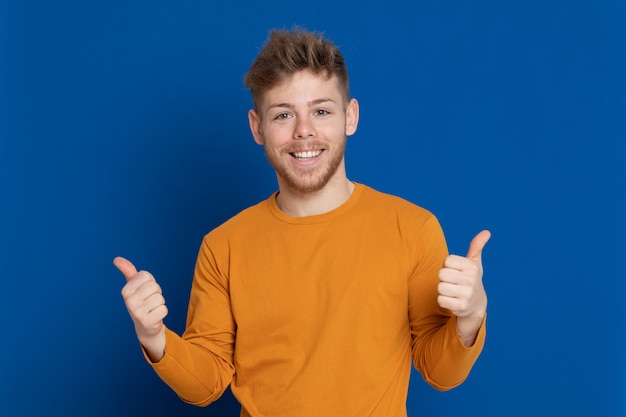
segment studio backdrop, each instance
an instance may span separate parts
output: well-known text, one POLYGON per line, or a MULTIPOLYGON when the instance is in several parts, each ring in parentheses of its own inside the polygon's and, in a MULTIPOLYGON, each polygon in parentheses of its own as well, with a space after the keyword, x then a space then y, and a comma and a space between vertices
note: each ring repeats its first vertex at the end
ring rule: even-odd
POLYGON ((352 95, 360 101, 361 119, 357 133, 348 140, 346 163, 349 178, 414 202, 438 215, 452 253, 465 255, 471 237, 486 227, 494 236, 484 250, 485 284, 489 298, 486 347, 465 384, 444 394, 428 387, 414 370, 407 405, 410 416, 626 416, 624 281, 626 93, 626 7, 622 1, 543 1, 471 2, 446 1, 220 2, 194 1, 70 1, 4 0, 0 5, 0 311, 3 326, 0 347, 0 416, 237 416, 240 408, 229 392, 205 409, 181 402, 145 363, 120 293, 124 279, 111 263, 114 256, 123 255, 158 277, 170 310, 165 324, 179 333, 183 331, 195 259, 203 235, 237 212, 268 197, 277 187, 273 171, 248 130, 247 111, 253 105, 241 79, 272 28, 299 26, 325 33, 344 52, 349 68, 352 95))

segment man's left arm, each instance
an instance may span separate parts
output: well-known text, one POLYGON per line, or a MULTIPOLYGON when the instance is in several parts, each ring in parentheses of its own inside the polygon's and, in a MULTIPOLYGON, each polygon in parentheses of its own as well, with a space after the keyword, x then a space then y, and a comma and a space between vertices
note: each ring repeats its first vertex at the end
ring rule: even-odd
POLYGON ((466 378, 482 350, 485 341, 487 296, 482 284, 482 269, 481 252, 491 234, 487 231, 480 232, 472 241, 468 254, 464 257, 448 254, 445 238, 438 222, 435 219, 426 223, 419 233, 421 237, 415 250, 418 255, 417 263, 418 267, 413 273, 409 285, 409 311, 412 339, 412 354, 415 366, 429 384, 440 391, 449 390, 461 384, 466 378))

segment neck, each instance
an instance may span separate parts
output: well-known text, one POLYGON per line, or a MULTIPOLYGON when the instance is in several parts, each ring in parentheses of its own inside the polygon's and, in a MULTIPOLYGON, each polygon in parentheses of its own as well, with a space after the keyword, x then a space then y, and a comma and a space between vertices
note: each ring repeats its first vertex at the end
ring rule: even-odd
POLYGON ((322 214, 333 210, 345 203, 350 197, 355 187, 354 183, 344 177, 341 179, 331 181, 320 190, 315 192, 300 192, 279 184, 279 193, 277 197, 277 204, 282 211, 292 217, 302 217, 322 214))

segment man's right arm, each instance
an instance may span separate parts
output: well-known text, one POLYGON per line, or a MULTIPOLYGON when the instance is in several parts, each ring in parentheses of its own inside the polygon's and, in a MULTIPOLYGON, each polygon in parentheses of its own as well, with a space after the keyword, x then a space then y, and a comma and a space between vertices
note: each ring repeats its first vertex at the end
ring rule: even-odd
MULTIPOLYGON (((168 312, 160 287, 153 276, 147 271, 138 271, 131 262, 118 256, 114 261, 115 266, 123 273, 128 281, 121 292, 127 308, 135 326, 136 333, 147 360, 160 377, 183 401, 200 406, 205 406, 219 398, 230 383, 234 373, 233 358, 234 338, 232 316, 227 295, 222 291, 212 291, 213 284, 207 280, 205 275, 195 277, 192 289, 188 314, 193 318, 188 321, 186 332, 182 337, 167 328, 163 321, 168 312)), ((205 252, 200 252, 198 269, 204 271, 207 261, 205 252)))

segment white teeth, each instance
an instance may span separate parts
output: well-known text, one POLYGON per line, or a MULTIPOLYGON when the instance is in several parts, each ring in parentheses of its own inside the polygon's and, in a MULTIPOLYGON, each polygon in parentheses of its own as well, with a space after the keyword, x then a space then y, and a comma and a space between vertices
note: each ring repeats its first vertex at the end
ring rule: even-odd
POLYGON ((321 153, 320 149, 316 151, 296 152, 293 153, 294 157, 298 159, 307 159, 316 157, 321 154, 321 153))

